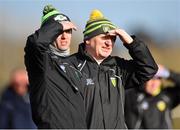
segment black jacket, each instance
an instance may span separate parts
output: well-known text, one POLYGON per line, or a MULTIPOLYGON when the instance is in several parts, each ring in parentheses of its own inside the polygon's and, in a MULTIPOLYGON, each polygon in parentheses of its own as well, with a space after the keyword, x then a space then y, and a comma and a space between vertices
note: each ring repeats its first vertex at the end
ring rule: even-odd
POLYGON ((146 81, 153 77, 157 70, 157 66, 152 57, 148 49, 144 43, 140 41, 136 38, 134 38, 134 42, 131 44, 126 46, 129 51, 130 55, 132 56, 133 60, 126 60, 119 57, 110 56, 107 58, 99 65, 97 63, 85 50, 85 43, 80 44, 78 53, 72 55, 69 61, 71 61, 71 64, 81 72, 84 78, 86 78, 86 84, 85 89, 83 93, 84 97, 87 128, 126 128, 124 117, 124 90, 127 86, 131 86, 135 84, 139 86, 143 86, 146 81))
POLYGON ((169 79, 170 79, 175 83, 175 87, 168 87, 162 90, 158 95, 154 97, 142 92, 137 89, 130 89, 126 91, 125 106, 125 115, 126 121, 128 128, 135 129, 141 128, 144 129, 148 128, 151 129, 172 129, 172 127, 171 110, 179 104, 180 86, 180 75, 177 74, 171 71, 170 75, 169 79), (163 106, 160 107, 160 102, 163 106))
POLYGON ((30 84, 30 98, 32 110, 33 119, 39 129, 40 128, 86 128, 85 115, 83 97, 81 92, 82 90, 81 86, 83 86, 82 77, 78 71, 74 68, 66 63, 62 62, 63 58, 53 54, 49 49, 49 45, 62 33, 62 25, 50 18, 42 27, 33 34, 28 37, 25 49, 25 63, 28 73, 30 84))

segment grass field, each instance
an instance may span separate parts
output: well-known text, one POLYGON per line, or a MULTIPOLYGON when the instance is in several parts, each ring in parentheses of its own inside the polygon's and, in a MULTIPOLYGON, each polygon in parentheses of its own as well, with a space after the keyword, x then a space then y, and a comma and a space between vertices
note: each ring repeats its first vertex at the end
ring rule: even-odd
POLYGON ((179 118, 175 118, 173 119, 173 123, 174 129, 180 129, 180 116, 179 118))

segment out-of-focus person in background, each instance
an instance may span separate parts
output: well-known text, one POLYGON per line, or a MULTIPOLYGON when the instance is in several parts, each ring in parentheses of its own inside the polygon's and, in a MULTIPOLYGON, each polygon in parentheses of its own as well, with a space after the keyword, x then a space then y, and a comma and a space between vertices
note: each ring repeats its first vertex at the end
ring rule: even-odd
POLYGON ((36 128, 36 127, 32 119, 30 103, 29 99, 28 86, 29 83, 28 80, 27 72, 23 69, 19 68, 12 71, 10 77, 10 82, 7 87, 7 89, 3 92, 0 103, 0 128, 3 129, 17 129, 21 128, 28 129, 32 129, 36 128))
POLYGON ((178 106, 179 102, 180 102, 179 98, 180 94, 180 73, 177 73, 164 67, 163 65, 159 65, 158 67, 159 67, 158 71, 154 77, 145 84, 145 92, 141 90, 135 89, 130 89, 126 91, 125 106, 125 117, 128 128, 133 129, 144 129, 148 128, 153 129, 173 129, 172 122, 171 110, 177 106, 178 106), (172 87, 168 86, 164 87, 163 88, 162 79, 169 80, 173 82, 174 84, 172 87))

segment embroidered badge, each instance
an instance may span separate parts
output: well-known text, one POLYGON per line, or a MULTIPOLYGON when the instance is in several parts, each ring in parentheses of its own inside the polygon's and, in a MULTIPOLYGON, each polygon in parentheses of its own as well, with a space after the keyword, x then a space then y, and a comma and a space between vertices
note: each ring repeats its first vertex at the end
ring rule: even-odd
POLYGON ((65 16, 61 15, 57 15, 54 19, 55 21, 59 20, 60 21, 66 21, 67 19, 65 16))
POLYGON ((109 78, 111 79, 111 83, 113 84, 113 87, 116 87, 117 83, 116 78, 114 77, 109 78))
POLYGON ((87 78, 89 79, 86 79, 86 85, 94 85, 94 83, 92 79, 91 78, 87 78))
POLYGON ((143 110, 147 110, 149 107, 149 106, 148 102, 144 101, 143 101, 141 105, 141 107, 143 110))
POLYGON ((161 112, 165 110, 166 108, 166 103, 165 102, 161 100, 162 101, 158 101, 156 105, 159 111, 161 111, 161 112))
POLYGON ((103 30, 106 34, 110 29, 110 27, 105 25, 103 25, 103 30))
POLYGON ((64 65, 60 65, 60 67, 66 74, 65 66, 64 65))

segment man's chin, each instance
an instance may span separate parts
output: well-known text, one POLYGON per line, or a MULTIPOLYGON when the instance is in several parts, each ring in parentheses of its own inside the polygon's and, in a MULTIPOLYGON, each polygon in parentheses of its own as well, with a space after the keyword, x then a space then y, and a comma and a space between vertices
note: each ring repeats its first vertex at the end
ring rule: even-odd
POLYGON ((61 51, 65 51, 69 49, 67 48, 60 48, 61 51))
POLYGON ((99 59, 104 59, 108 57, 110 55, 101 55, 101 58, 99 59))
POLYGON ((58 48, 63 51, 64 51, 68 49, 68 46, 66 45, 62 45, 58 48))
POLYGON ((102 57, 106 58, 111 54, 107 52, 101 55, 104 56, 102 57))

